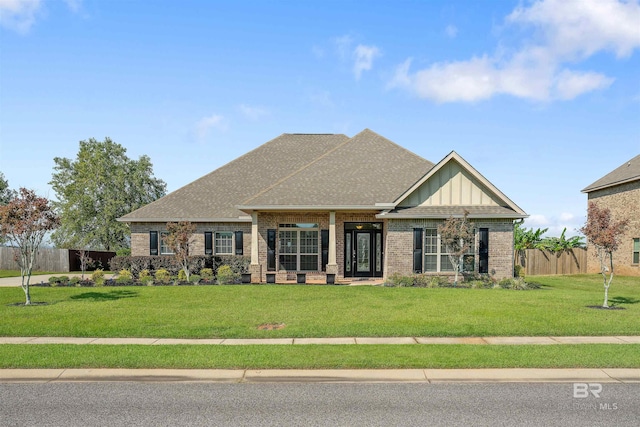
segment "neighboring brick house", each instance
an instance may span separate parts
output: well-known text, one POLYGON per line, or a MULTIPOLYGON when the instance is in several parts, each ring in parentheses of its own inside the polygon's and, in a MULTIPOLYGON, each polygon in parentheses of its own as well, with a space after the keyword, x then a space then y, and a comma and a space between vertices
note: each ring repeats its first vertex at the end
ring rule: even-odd
MULTIPOLYGON (((629 223, 618 250, 614 254, 614 263, 615 273, 621 275, 640 276, 640 155, 638 155, 582 190, 588 197, 588 201, 597 203, 601 207, 609 208, 614 219, 619 220, 627 218, 629 223)), ((600 272, 600 265, 595 255, 594 247, 588 247, 587 271, 591 273, 600 272)))
POLYGON ((467 270, 492 274, 499 278, 513 276, 513 222, 528 215, 456 153, 452 152, 436 165, 367 129, 351 138, 340 134, 283 134, 216 170, 160 199, 119 219, 130 224, 132 255, 159 255, 169 252, 161 240, 167 221, 187 220, 197 224, 193 254, 228 255, 251 255, 252 282, 265 282, 270 272, 276 281, 290 280, 296 273, 305 272, 309 279, 332 281, 336 279, 385 277, 392 273, 411 274, 415 272, 449 275, 452 269, 437 232, 437 225, 451 216, 461 216, 467 211, 475 229, 475 240, 467 270))

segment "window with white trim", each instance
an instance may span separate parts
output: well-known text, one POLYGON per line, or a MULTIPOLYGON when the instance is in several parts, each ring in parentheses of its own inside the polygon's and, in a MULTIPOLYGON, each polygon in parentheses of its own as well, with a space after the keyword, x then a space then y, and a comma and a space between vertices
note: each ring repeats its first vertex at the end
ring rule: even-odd
POLYGON ((279 243, 278 247, 279 251, 279 269, 290 271, 318 271, 319 249, 320 249, 318 224, 298 223, 300 224, 280 224, 278 236, 279 243))
POLYGON ((166 237, 170 234, 167 232, 161 232, 160 235, 160 254, 163 255, 173 255, 174 253, 172 249, 166 244, 166 237))
MULTIPOLYGON (((453 272, 454 269, 449 257, 446 247, 437 231, 437 228, 426 228, 424 235, 424 259, 423 272, 453 272)), ((475 236, 463 259, 463 271, 474 271, 475 267, 475 236)))
POLYGON ((214 250, 216 255, 234 255, 233 248, 234 232, 215 232, 214 246, 214 250))

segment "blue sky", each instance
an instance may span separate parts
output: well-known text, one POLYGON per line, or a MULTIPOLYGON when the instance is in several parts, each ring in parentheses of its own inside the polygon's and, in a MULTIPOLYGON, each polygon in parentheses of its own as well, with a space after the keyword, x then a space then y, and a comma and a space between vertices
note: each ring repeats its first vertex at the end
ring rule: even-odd
POLYGON ((156 176, 166 181, 171 192, 282 133, 345 133, 351 137, 366 127, 436 163, 454 149, 529 214, 526 226, 551 228, 547 235, 558 235, 564 226, 571 235, 585 220, 586 196, 579 191, 640 152, 640 5, 638 0, 442 1, 372 1, 368 2, 300 1, 182 1, 0 0, 0 169, 14 189, 22 185, 54 198, 50 185, 54 156, 75 158, 80 140, 109 137, 127 148, 129 157, 150 155, 156 176))

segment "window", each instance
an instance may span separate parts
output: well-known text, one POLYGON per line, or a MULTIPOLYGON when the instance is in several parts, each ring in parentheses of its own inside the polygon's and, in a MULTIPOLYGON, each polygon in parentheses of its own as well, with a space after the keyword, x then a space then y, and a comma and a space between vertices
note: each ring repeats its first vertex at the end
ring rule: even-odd
MULTIPOLYGON (((441 240, 436 228, 426 228, 424 235, 424 272, 453 272, 454 270, 447 251, 446 246, 441 240)), ((474 271, 475 267, 475 237, 463 259, 463 271, 474 271)))
POLYGON ((318 224, 280 224, 278 237, 279 239, 279 269, 293 271, 314 271, 318 270, 319 249, 319 235, 318 224))
POLYGON ((167 232, 162 232, 160 235, 160 254, 163 255, 170 255, 174 254, 174 253, 168 245, 167 245, 165 240, 169 233, 167 232))
POLYGON ((633 241, 633 254, 632 263, 635 264, 639 264, 640 262, 640 238, 634 238, 633 241))
POLYGON ((233 242, 234 232, 215 232, 215 255, 233 255, 233 242))

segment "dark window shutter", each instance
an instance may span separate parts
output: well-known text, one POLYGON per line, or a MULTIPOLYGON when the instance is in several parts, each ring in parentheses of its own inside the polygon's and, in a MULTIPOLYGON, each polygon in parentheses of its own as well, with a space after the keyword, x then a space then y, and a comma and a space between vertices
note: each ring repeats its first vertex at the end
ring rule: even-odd
POLYGON ((239 255, 242 256, 243 254, 243 231, 235 231, 235 255, 239 255))
POLYGON ((329 230, 321 230, 321 263, 322 271, 326 271, 326 266, 328 263, 329 236, 329 230))
POLYGON ((267 229, 267 271, 275 271, 276 269, 275 247, 276 247, 276 229, 267 229))
POLYGON ((413 269, 414 273, 422 273, 423 265, 423 258, 422 253, 423 249, 423 230, 420 228, 415 228, 413 231, 413 269))
POLYGON ((150 231, 150 255, 153 256, 157 256, 158 254, 158 232, 156 231, 150 231))
POLYGON ((213 233, 211 232, 206 232, 204 233, 205 239, 205 255, 212 255, 213 253, 213 233))
POLYGON ((489 228, 480 228, 479 231, 479 273, 484 274, 489 272, 488 266, 489 256, 489 228))

